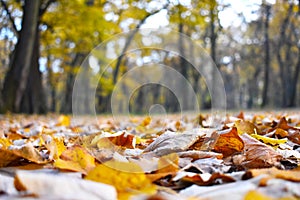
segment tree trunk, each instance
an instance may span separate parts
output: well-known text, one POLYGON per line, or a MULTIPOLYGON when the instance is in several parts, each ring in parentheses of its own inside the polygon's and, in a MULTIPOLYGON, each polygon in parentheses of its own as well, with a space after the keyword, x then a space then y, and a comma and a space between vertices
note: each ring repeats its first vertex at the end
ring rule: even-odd
MULTIPOLYGON (((67 78, 65 88, 65 95, 64 102, 61 108, 61 112, 66 113, 71 113, 72 111, 72 100, 73 88, 75 79, 75 75, 72 69, 69 73, 68 71, 67 78)), ((85 54, 81 53, 77 53, 74 58, 70 66, 73 68, 78 67, 83 61, 86 56, 85 54)), ((80 105, 83 107, 80 109, 84 110, 83 112, 87 111, 86 110, 86 105, 80 105)), ((83 101, 85 101, 85 96, 84 99, 83 101)), ((88 84, 87 82, 86 84, 88 84)), ((88 92, 87 90, 86 92, 88 92)))
POLYGON ((265 54, 264 79, 264 83, 262 99, 262 105, 260 106, 265 107, 268 103, 268 90, 269 78, 270 60, 269 40, 269 24, 270 12, 271 6, 269 5, 265 5, 266 18, 265 21, 264 40, 265 38, 264 44, 265 50, 265 54))
POLYGON ((39 50, 40 44, 40 34, 38 28, 37 31, 35 41, 32 58, 30 68, 30 76, 28 77, 28 81, 26 90, 24 95, 22 99, 22 103, 21 105, 20 112, 29 113, 41 113, 39 114, 45 113, 47 109, 45 96, 42 81, 42 74, 39 69, 39 60, 40 54, 39 50))
MULTIPOLYGON (((186 60, 185 49, 184 45, 183 36, 184 31, 183 30, 184 26, 182 22, 181 21, 178 25, 179 33, 179 37, 178 46, 180 55, 180 65, 179 67, 181 75, 187 80, 184 81, 188 82, 188 74, 187 72, 188 68, 188 64, 189 64, 186 60)), ((188 89, 186 88, 186 84, 182 83, 177 83, 175 84, 179 84, 180 90, 181 91, 182 91, 181 97, 178 98, 182 98, 182 104, 184 105, 180 105, 183 112, 189 109, 188 104, 188 99, 184 99, 187 98, 188 98, 188 89)))
POLYGON ((12 58, 10 62, 9 70, 6 75, 3 90, 3 95, 4 111, 20 112, 21 102, 25 92, 27 86, 33 52, 37 29, 39 21, 39 12, 40 0, 34 0, 36 1, 29 0, 25 0, 24 8, 23 13, 22 28, 20 32, 20 36, 16 45, 12 58))

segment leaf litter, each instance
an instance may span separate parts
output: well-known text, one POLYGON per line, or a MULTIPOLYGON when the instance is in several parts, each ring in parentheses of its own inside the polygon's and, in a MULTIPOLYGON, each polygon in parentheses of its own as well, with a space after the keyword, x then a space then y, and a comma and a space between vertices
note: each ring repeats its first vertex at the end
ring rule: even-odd
POLYGON ((300 113, 241 113, 234 115, 220 116, 215 125, 210 115, 187 116, 181 117, 175 115, 166 120, 158 117, 137 117, 115 121, 108 116, 98 116, 97 120, 82 116, 77 120, 65 115, 34 116, 12 115, 0 116, 0 199, 132 199, 136 200, 147 199, 300 199, 300 113))

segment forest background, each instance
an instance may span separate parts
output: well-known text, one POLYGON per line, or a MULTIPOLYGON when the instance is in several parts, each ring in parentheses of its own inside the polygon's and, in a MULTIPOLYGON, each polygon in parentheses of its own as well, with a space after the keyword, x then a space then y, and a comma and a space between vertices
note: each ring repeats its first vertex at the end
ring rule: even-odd
MULTIPOLYGON (((136 30, 148 27, 162 28, 167 27, 179 33, 157 38, 157 41, 174 45, 182 54, 193 54, 194 43, 182 44, 180 34, 185 34, 202 47, 212 59, 222 76, 225 86, 227 109, 290 108, 300 106, 300 85, 299 81, 300 63, 300 0, 291 0, 261 1, 252 4, 247 9, 233 10, 235 1, 214 0, 190 1, 171 0, 167 1, 149 0, 71 0, 1 0, 0 14, 0 113, 12 112, 17 113, 71 113, 73 85, 81 65, 93 48, 117 34, 131 30, 136 30)), ((156 59, 178 71, 190 82, 196 93, 200 109, 209 109, 211 105, 211 96, 207 87, 205 77, 198 73, 182 56, 155 49, 142 49, 127 55, 121 55, 110 64, 99 82, 95 95, 95 108, 98 113, 111 113, 110 100, 114 87, 123 75, 133 67, 144 65, 156 59)), ((132 94, 129 104, 130 111, 137 114, 147 112, 152 104, 160 104, 169 112, 179 112, 178 102, 171 90, 156 83, 142 86, 132 94)), ((128 37, 121 37, 119 41, 111 42, 106 54, 97 56, 97 68, 95 73, 102 73, 101 61, 107 60, 110 54, 117 52, 125 52, 133 39, 129 33, 128 37)), ((125 84, 133 84, 133 79, 125 84)), ((120 101, 125 98, 119 95, 120 101)))

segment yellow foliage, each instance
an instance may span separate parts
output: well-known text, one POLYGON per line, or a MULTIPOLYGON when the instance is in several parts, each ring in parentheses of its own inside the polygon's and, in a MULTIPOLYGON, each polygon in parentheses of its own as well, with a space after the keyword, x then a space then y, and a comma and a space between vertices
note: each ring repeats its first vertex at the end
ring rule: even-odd
POLYGON ((117 189, 120 200, 129 196, 127 195, 142 193, 152 194, 156 192, 156 186, 152 184, 150 180, 146 176, 140 166, 134 163, 130 163, 114 161, 109 161, 105 163, 98 165, 92 170, 88 173, 85 179, 95 181, 112 185, 117 189))

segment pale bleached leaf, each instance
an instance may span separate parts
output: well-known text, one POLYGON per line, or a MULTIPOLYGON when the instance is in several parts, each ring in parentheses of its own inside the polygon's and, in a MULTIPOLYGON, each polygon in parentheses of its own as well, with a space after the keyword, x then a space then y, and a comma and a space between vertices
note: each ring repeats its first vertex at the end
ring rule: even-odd
POLYGON ((40 197, 44 197, 48 198, 51 196, 52 199, 71 199, 76 200, 87 199, 91 200, 92 199, 98 200, 117 199, 117 195, 116 191, 114 187, 106 184, 93 182, 93 181, 79 179, 68 176, 50 173, 46 173, 36 172, 30 171, 20 170, 16 172, 15 183, 17 190, 25 191, 29 194, 34 195, 40 197))
POLYGON ((154 152, 157 156, 161 156, 166 155, 171 153, 184 151, 186 150, 202 137, 206 134, 200 132, 195 129, 194 130, 186 131, 182 133, 176 132, 172 132, 168 131, 161 135, 144 150, 144 152, 154 152))

